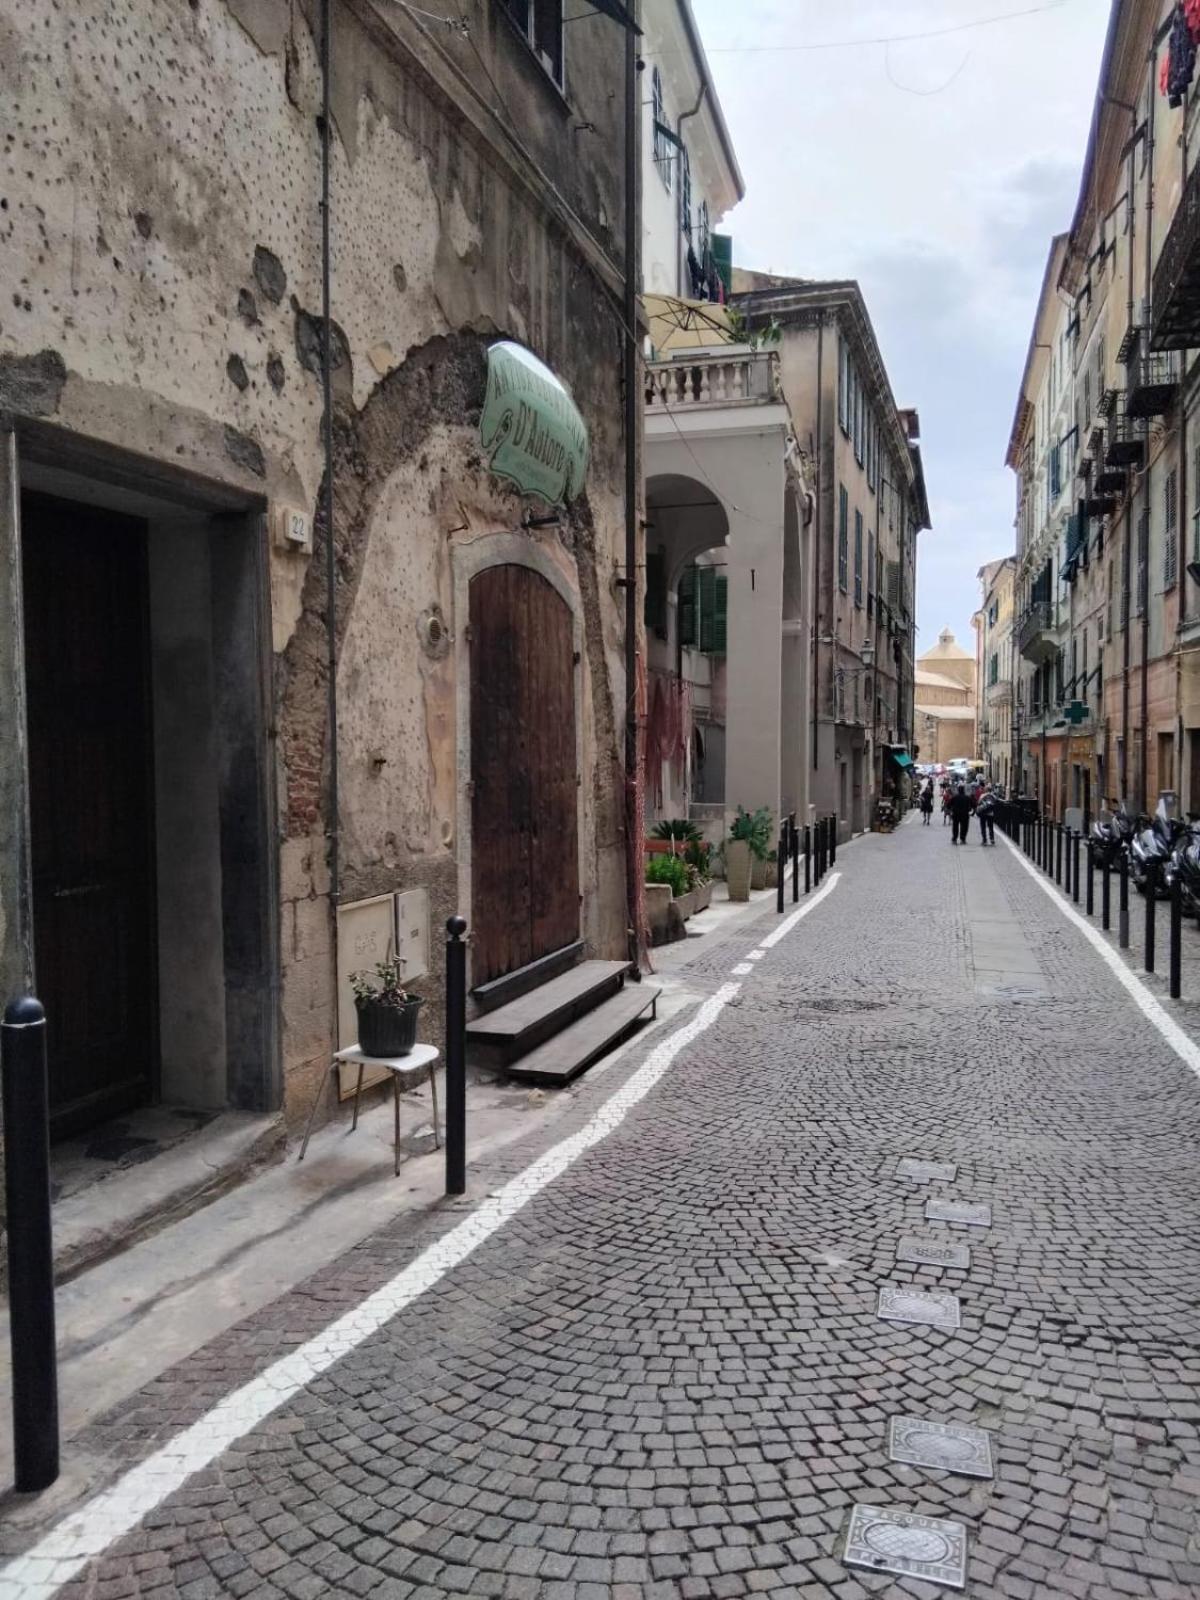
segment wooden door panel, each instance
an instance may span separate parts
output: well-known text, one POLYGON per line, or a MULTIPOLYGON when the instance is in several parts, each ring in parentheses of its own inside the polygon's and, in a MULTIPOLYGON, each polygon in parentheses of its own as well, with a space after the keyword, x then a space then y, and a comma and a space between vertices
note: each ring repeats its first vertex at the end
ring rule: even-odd
POLYGON ((530 772, 536 775, 532 798, 531 879, 532 941, 536 959, 576 940, 579 926, 577 813, 578 793, 574 689, 575 674, 572 618, 568 607, 550 585, 539 579, 539 586, 529 590, 529 638, 536 643, 530 652, 526 682, 530 746, 530 772))
POLYGON ((56 1131, 68 1131, 147 1098, 153 1089, 157 987, 153 903, 153 842, 145 529, 140 521, 38 495, 25 495, 21 501, 35 950, 38 993, 48 1017, 51 1114, 56 1131))
POLYGON ((574 941, 578 935, 578 851, 573 629, 570 609, 547 581, 527 567, 508 565, 484 569, 470 586, 470 630, 472 782, 472 979, 476 986, 516 970, 574 941))

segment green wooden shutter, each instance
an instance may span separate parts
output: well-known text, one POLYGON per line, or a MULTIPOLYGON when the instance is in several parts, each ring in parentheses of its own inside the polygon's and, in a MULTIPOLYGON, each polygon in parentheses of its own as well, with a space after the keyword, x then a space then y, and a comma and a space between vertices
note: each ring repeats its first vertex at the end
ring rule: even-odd
POLYGON ((696 581, 697 573, 696 568, 692 567, 685 570, 679 580, 677 618, 678 640, 681 647, 694 647, 696 643, 696 581))
POLYGON ((698 568, 699 647, 702 652, 711 653, 715 615, 716 571, 711 565, 698 568))
POLYGON ((712 654, 723 656, 727 654, 728 578, 723 575, 716 577, 715 590, 713 635, 712 654))

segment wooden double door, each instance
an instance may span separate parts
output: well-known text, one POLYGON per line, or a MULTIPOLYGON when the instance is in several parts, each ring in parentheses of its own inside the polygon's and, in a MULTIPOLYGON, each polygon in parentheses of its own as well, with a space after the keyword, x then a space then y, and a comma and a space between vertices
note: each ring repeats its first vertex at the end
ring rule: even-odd
POLYGON ((472 864, 472 982, 476 987, 518 970, 575 942, 579 938, 578 789, 574 631, 570 608, 547 580, 528 567, 512 564, 483 569, 470 583, 470 688, 472 864))
POLYGON ((36 989, 46 1009, 52 1132, 72 1133, 152 1097, 155 1085, 157 1003, 152 752, 145 524, 135 519, 40 495, 22 496, 23 590, 36 989))

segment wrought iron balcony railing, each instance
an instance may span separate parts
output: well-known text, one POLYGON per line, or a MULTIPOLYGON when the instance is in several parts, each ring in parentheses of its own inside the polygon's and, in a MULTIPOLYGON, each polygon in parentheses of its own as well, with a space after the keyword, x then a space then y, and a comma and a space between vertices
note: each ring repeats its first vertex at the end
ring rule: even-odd
POLYGON ((1143 419, 1128 413, 1125 394, 1119 394, 1109 417, 1104 461, 1108 467, 1141 467, 1145 455, 1145 424, 1143 419))
POLYGON ((1183 350, 1200 344, 1200 166, 1193 166, 1163 245, 1153 277, 1150 346, 1155 351, 1183 350))
POLYGON ((1053 636, 1055 623, 1054 608, 1048 601, 1036 601, 1031 603, 1018 622, 1017 631, 1017 649, 1024 658, 1033 662, 1040 662, 1053 656, 1057 650, 1057 643, 1053 636))
POLYGON ((1138 354, 1130 364, 1126 410, 1129 415, 1142 418, 1163 415, 1173 407, 1179 392, 1179 372, 1177 359, 1174 352, 1147 352, 1138 354))

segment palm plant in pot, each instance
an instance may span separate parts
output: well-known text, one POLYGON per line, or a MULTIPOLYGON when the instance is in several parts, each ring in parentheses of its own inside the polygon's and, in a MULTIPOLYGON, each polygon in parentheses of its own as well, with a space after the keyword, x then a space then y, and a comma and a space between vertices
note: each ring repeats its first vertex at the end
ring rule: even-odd
POLYGON ((739 806, 725 845, 726 873, 730 900, 748 901, 753 875, 763 873, 770 852, 772 815, 768 807, 761 807, 749 814, 739 806))
POLYGON ((351 973, 350 977, 358 1020, 359 1047, 368 1057, 393 1058, 410 1054, 415 1044, 418 1013, 424 998, 405 990, 402 980, 402 961, 397 957, 377 964, 373 969, 351 973))

